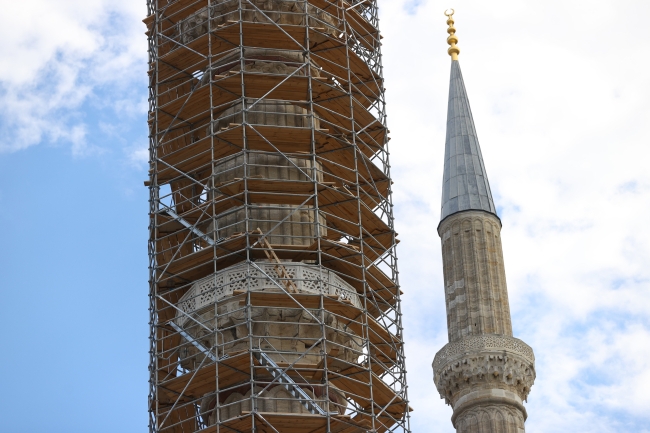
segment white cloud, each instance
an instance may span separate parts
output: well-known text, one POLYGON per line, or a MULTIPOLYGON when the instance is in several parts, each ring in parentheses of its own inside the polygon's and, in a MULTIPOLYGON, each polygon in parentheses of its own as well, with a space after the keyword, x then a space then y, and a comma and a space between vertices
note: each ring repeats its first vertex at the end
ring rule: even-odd
MULTIPOLYGON (((43 142, 70 142, 73 155, 88 154, 88 149, 96 148, 96 144, 89 144, 83 136, 87 121, 78 110, 103 88, 110 87, 116 97, 127 90, 134 81, 143 81, 146 55, 146 42, 144 25, 140 22, 146 11, 144 2, 93 0, 63 0, 57 1, 36 0, 25 3, 8 3, 3 6, 4 21, 0 31, 0 39, 11 42, 0 45, 0 55, 5 60, 0 63, 0 93, 4 102, 0 108, 2 135, 0 151, 15 151, 43 142)), ((109 97, 106 101, 96 100, 94 104, 112 107, 115 102, 109 97)))
POLYGON ((149 160, 149 150, 147 147, 139 146, 133 146, 128 149, 127 153, 127 157, 130 164, 136 167, 140 168, 147 165, 149 160))
MULTIPOLYGON (((650 32, 645 24, 650 8, 646 3, 602 1, 585 6, 581 1, 530 3, 509 1, 483 2, 471 0, 454 3, 461 62, 493 191, 501 210, 506 265, 515 332, 536 350, 538 379, 529 398, 529 431, 615 432, 624 428, 638 431, 648 424, 650 358, 646 353, 650 343, 650 232, 645 221, 650 210, 650 173, 647 169, 650 135, 645 125, 650 117, 650 63, 642 54, 650 49, 650 32)), ((439 239, 436 232, 439 214, 449 69, 443 4, 382 1, 383 52, 388 96, 397 225, 400 236, 400 279, 403 286, 409 379, 414 431, 429 430, 452 432, 450 407, 445 409, 431 381, 430 360, 447 339, 439 239)))

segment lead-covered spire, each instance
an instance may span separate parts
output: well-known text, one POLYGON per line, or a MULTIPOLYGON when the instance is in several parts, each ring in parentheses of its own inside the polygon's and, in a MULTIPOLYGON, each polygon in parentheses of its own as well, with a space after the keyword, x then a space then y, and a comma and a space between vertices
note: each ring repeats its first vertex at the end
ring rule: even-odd
MULTIPOLYGON (((497 215, 493 200, 467 95, 459 63, 456 50, 452 54, 452 49, 458 40, 452 32, 454 45, 449 49, 452 56, 445 149, 441 221, 450 215, 467 210, 482 210, 497 215)), ((448 23, 452 29, 453 21, 449 17, 448 23)))

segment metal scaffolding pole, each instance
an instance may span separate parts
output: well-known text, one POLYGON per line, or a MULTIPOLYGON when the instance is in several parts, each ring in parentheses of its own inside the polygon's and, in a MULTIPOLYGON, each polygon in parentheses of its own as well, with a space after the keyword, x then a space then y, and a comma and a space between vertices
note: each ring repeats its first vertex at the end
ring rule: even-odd
POLYGON ((409 412, 398 277, 385 104, 376 0, 148 0, 147 34, 149 39, 150 217, 150 432, 157 432, 409 432, 409 412))

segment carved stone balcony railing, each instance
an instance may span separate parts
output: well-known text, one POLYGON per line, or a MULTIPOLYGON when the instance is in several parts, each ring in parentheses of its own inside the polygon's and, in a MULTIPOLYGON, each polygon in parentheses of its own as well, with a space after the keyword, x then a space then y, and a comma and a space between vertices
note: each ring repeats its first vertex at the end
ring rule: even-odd
POLYGON ((534 365, 534 354, 532 348, 522 341, 513 337, 502 335, 488 334, 466 337, 458 341, 447 344, 436 354, 433 364, 434 376, 434 382, 441 396, 449 404, 453 405, 456 411, 458 400, 470 391, 500 389, 518 396, 519 405, 526 400, 536 376, 534 365))
MULTIPOLYGON (((276 270, 276 264, 258 261, 255 266, 241 264, 229 267, 215 274, 197 281, 181 299, 178 304, 183 313, 179 312, 175 321, 179 326, 183 326, 189 315, 232 295, 234 291, 250 289, 252 291, 282 291, 283 284, 276 270), (275 282, 268 278, 273 278, 275 282)), ((343 299, 348 300, 358 309, 364 309, 355 289, 334 273, 327 270, 313 265, 301 263, 282 263, 283 266, 297 288, 298 293, 331 295, 343 299)))

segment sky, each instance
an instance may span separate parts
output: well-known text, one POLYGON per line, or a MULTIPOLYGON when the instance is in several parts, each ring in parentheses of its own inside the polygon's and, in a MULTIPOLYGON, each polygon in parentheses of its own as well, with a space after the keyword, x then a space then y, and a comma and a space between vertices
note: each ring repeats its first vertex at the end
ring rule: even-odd
MULTIPOLYGON (((440 243, 436 230, 439 220, 450 60, 446 53, 445 8, 455 7, 460 61, 492 190, 503 225, 502 237, 514 333, 535 349, 537 379, 528 399, 527 431, 541 433, 570 431, 575 433, 650 432, 650 169, 650 26, 650 3, 643 1, 483 1, 379 0, 391 143, 390 147, 403 305, 412 432, 452 433, 451 408, 440 400, 432 381, 431 360, 447 340, 440 243)), ((147 431, 148 356, 147 239, 148 192, 142 184, 147 175, 147 44, 141 19, 147 14, 144 0, 33 0, 24 3, 0 0, 4 18, 0 31, 0 155, 0 223, 2 227, 0 295, 0 433, 147 431)))

